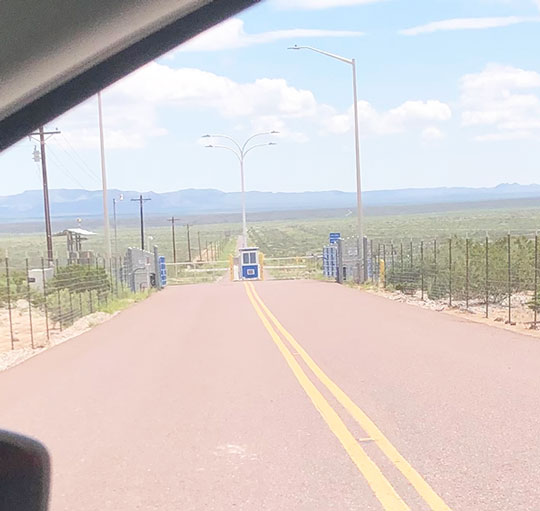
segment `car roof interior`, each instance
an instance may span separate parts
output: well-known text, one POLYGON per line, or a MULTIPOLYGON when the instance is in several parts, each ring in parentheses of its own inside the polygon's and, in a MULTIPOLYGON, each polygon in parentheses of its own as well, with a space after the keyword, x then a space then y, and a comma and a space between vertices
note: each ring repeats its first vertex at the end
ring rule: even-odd
POLYGON ((203 31, 254 4, 260 0, 49 0, 43 3, 32 0, 2 0, 0 20, 0 152, 35 129, 45 124, 109 85, 203 31))

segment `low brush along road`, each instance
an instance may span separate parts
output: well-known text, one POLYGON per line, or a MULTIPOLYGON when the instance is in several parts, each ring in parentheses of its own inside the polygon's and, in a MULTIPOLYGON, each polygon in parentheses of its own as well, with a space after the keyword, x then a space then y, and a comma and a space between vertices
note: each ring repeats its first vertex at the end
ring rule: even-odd
POLYGON ((53 461, 52 510, 252 510, 521 511, 540 509, 540 343, 534 338, 389 300, 333 284, 308 281, 273 281, 251 284, 229 283, 169 288, 90 331, 0 374, 0 426, 37 437, 49 447, 53 461))

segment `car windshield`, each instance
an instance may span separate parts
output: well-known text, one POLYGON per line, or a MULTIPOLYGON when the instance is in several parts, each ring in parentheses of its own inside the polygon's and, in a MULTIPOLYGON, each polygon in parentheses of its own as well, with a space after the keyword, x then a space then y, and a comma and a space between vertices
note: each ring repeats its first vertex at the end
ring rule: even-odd
POLYGON ((540 508, 539 396, 540 392, 539 287, 540 157, 539 1, 268 0, 223 21, 98 93, 0 153, 0 428, 36 438, 46 446, 52 459, 50 510, 243 510, 526 511, 540 508))

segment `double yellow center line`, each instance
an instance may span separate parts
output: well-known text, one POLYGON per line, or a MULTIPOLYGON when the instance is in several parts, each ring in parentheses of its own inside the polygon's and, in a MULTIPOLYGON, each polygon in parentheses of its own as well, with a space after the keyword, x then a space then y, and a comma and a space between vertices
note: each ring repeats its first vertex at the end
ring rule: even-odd
POLYGON ((355 404, 341 388, 328 377, 296 340, 283 326, 267 307, 257 293, 252 283, 245 283, 245 288, 252 306, 300 384, 328 426, 364 477, 385 510, 390 511, 406 511, 410 509, 378 467, 369 457, 334 409, 304 371, 279 334, 284 338, 300 357, 312 373, 317 378, 356 421, 379 448, 410 483, 432 511, 451 511, 443 500, 397 450, 367 415, 355 404))

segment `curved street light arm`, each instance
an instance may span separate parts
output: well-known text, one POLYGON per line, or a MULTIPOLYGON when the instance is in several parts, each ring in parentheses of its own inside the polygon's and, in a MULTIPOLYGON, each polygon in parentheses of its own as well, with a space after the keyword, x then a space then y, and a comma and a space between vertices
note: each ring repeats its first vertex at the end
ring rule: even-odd
POLYGON ((256 137, 267 135, 277 134, 279 132, 275 131, 270 131, 268 132, 263 132, 255 134, 249 137, 244 143, 242 147, 242 151, 246 151, 245 150, 249 142, 256 137))
POLYGON ((263 143, 254 145, 244 151, 244 156, 245 156, 252 150, 256 148, 261 147, 267 146, 278 145, 275 143, 269 142, 271 143, 263 143))
POLYGON ((338 60, 347 63, 351 65, 353 64, 353 59, 349 59, 329 52, 312 47, 308 46, 298 46, 296 45, 292 47, 287 48, 290 49, 296 50, 303 49, 307 49, 338 60))
MULTIPOLYGON (((234 143, 240 152, 242 151, 242 148, 238 142, 230 136, 222 134, 211 134, 203 136, 203 138, 224 138, 229 140, 234 143)), ((219 146, 214 146, 217 147, 219 146)))
POLYGON ((211 148, 225 149, 231 152, 236 156, 239 161, 242 161, 242 153, 239 154, 238 152, 233 149, 227 146, 223 145, 208 145, 204 147, 211 148))

